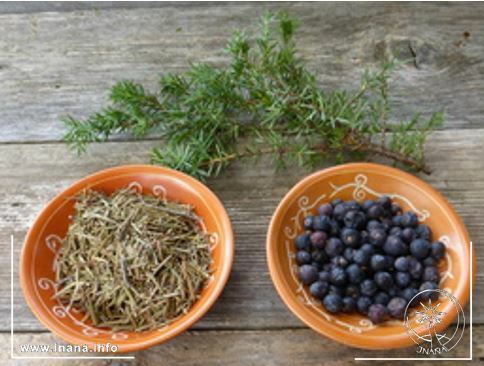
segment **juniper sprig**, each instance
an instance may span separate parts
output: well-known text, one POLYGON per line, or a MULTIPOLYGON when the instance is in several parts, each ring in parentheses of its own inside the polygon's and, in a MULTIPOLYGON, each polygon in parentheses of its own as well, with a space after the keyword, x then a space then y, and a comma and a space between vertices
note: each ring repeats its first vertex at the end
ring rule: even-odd
POLYGON ((293 38, 297 22, 284 13, 267 14, 262 17, 259 34, 253 39, 243 31, 236 32, 228 42, 226 49, 230 57, 230 63, 219 67, 204 63, 194 64, 184 73, 163 75, 159 82, 159 90, 153 93, 146 91, 143 86, 132 81, 121 81, 113 86, 110 95, 111 105, 84 120, 68 117, 62 119, 68 129, 64 137, 70 146, 79 152, 85 151, 87 143, 104 141, 114 133, 127 132, 139 138, 151 133, 159 134, 164 142, 152 152, 152 162, 177 169, 202 179, 216 175, 234 160, 271 154, 279 166, 294 163, 303 166, 312 166, 324 158, 340 161, 349 157, 358 159, 374 154, 383 156, 414 170, 429 172, 424 159, 424 145, 428 134, 442 123, 442 113, 435 113, 425 120, 417 113, 408 120, 389 124, 390 107, 388 89, 390 73, 399 64, 394 60, 385 61, 378 70, 364 72, 359 89, 355 91, 326 91, 316 82, 316 77, 296 54, 296 46, 293 38))

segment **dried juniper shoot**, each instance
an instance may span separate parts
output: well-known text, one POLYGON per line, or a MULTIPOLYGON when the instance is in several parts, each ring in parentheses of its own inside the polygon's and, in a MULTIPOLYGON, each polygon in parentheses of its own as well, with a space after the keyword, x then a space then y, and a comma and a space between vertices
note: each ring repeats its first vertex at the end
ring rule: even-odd
POLYGON ((141 331, 158 329, 188 311, 197 299, 204 284, 210 274, 209 269, 211 259, 208 237, 201 229, 200 218, 195 215, 190 206, 176 203, 152 196, 145 196, 130 189, 121 189, 109 196, 101 192, 88 189, 77 198, 74 215, 56 263, 56 280, 59 286, 55 296, 66 306, 80 310, 85 314, 84 320, 89 320, 96 326, 110 328, 114 331, 141 331))

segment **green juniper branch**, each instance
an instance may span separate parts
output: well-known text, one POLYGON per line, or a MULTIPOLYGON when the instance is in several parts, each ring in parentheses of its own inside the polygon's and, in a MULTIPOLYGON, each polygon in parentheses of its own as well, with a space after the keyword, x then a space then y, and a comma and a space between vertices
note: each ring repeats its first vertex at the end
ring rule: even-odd
POLYGON ((348 155, 358 157, 374 154, 383 156, 414 170, 429 172, 424 159, 424 144, 429 133, 442 123, 442 115, 436 112, 427 120, 422 121, 418 113, 397 125, 388 123, 390 109, 388 91, 389 74, 398 64, 392 60, 385 62, 377 72, 366 71, 363 75, 360 87, 356 92, 340 91, 326 92, 318 85, 315 77, 297 56, 293 36, 297 23, 285 13, 265 15, 262 19, 259 34, 253 43, 245 32, 236 32, 228 43, 226 49, 231 59, 227 66, 217 67, 207 64, 194 64, 183 74, 166 74, 160 78, 159 89, 156 93, 149 93, 139 84, 129 81, 118 82, 111 90, 110 106, 82 121, 69 116, 63 119, 68 129, 64 139, 78 152, 84 152, 88 143, 104 141, 115 133, 128 132, 139 138, 156 130, 166 143, 152 152, 152 162, 172 167, 202 179, 219 174, 221 170, 236 159, 272 154, 280 166, 292 161, 303 166, 312 166, 320 160, 327 158, 339 160, 348 155), (240 145, 240 139, 249 143, 240 145))

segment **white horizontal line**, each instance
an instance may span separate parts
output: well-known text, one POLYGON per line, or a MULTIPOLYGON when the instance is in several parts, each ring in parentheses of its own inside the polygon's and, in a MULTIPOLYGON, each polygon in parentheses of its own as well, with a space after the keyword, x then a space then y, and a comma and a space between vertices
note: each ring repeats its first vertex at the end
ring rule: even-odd
POLYGON ((449 360, 462 361, 471 361, 472 359, 471 357, 461 358, 430 358, 419 357, 415 358, 354 358, 354 360, 359 361, 364 361, 368 360, 375 361, 389 361, 393 360, 406 361, 406 360, 411 361, 445 361, 449 360))
POLYGON ((12 355, 11 358, 14 359, 133 359, 136 357, 132 356, 16 356, 12 355))

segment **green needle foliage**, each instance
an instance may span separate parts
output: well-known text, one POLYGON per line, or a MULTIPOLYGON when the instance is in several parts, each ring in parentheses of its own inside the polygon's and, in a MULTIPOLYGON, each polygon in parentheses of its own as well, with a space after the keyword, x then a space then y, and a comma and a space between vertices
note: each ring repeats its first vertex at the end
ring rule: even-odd
POLYGON ((418 114, 398 124, 387 122, 390 110, 388 92, 389 73, 397 66, 395 61, 384 62, 378 71, 363 73, 360 88, 354 92, 344 91, 325 91, 317 84, 315 75, 308 70, 301 59, 297 57, 293 37, 297 24, 284 13, 268 14, 262 17, 259 34, 253 42, 244 31, 236 32, 225 47, 231 59, 229 65, 218 67, 203 63, 192 65, 184 74, 168 74, 161 77, 158 91, 152 94, 133 81, 122 81, 113 86, 110 97, 110 106, 84 120, 68 117, 63 119, 68 129, 64 139, 79 152, 84 152, 88 143, 103 141, 114 133, 127 132, 139 138, 154 132, 162 136, 164 144, 152 152, 152 162, 177 169, 202 179, 219 174, 221 170, 236 159, 272 154, 280 167, 288 163, 296 163, 302 166, 312 166, 320 160, 328 158, 337 161, 349 158, 361 159, 369 154, 381 155, 416 171, 429 171, 424 161, 423 147, 428 134, 442 123, 442 115, 436 112, 427 120, 421 120, 418 114))

